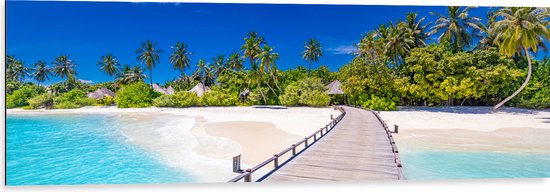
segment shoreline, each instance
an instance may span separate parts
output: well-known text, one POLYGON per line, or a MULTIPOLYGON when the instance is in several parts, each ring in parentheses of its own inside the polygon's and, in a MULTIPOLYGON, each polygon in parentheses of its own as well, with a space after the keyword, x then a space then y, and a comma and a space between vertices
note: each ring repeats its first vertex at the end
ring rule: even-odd
POLYGON ((133 113, 129 116, 137 117, 121 124, 135 124, 135 127, 120 127, 123 137, 129 137, 130 142, 146 150, 159 155, 165 163, 171 167, 181 169, 195 176, 199 182, 225 182, 238 174, 232 172, 232 157, 239 154, 243 156, 243 168, 253 166, 297 141, 302 137, 310 134, 330 120, 330 114, 337 115, 341 112, 329 108, 319 108, 297 107, 286 108, 276 107, 272 108, 258 107, 203 107, 181 108, 132 108, 120 109, 116 107, 85 107, 76 109, 36 110, 8 109, 6 114, 36 114, 40 115, 53 114, 80 114, 84 113, 99 114, 124 114, 133 113), (144 122, 155 121, 155 116, 162 120, 161 127, 146 127, 138 126, 144 122))

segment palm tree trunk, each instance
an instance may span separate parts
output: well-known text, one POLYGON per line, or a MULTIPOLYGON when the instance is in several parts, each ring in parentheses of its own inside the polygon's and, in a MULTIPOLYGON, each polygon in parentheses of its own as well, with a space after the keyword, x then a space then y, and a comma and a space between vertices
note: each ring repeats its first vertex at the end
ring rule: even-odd
POLYGON ((270 74, 275 84, 275 85, 279 91, 283 91, 282 90, 279 86, 274 76, 272 71, 270 69, 270 74))
POLYGON ((531 59, 528 52, 527 48, 524 48, 524 50, 526 54, 528 62, 528 73, 526 79, 518 90, 516 90, 513 94, 506 98, 502 101, 493 107, 492 111, 495 112, 503 105, 508 101, 510 100, 522 91, 527 85, 530 79, 532 71, 532 68, 531 59))
POLYGON ((278 96, 278 95, 276 91, 271 87, 273 86, 270 86, 269 82, 266 82, 266 86, 267 84, 268 86, 272 92, 276 95, 277 98, 278 96))
POLYGON ((308 75, 309 78, 310 76, 310 74, 312 62, 310 60, 309 64, 308 75))
POLYGON ((150 69, 150 85, 152 89, 153 87, 153 82, 152 73, 152 69, 150 69))
POLYGON ((257 83, 258 89, 264 101, 264 104, 267 104, 267 101, 265 95, 264 96, 262 89, 261 91, 261 87, 259 81, 257 81, 257 83))

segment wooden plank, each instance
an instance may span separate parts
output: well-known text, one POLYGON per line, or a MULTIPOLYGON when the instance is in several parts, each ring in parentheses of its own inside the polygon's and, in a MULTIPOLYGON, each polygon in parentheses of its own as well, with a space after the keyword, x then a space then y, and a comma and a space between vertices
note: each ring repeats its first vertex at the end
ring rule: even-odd
POLYGON ((288 162, 268 176, 263 181, 273 182, 276 181, 317 181, 338 180, 351 181, 349 180, 383 179, 400 179, 402 172, 395 162, 395 158, 387 131, 378 117, 370 111, 349 107, 345 107, 346 114, 342 120, 332 130, 319 140, 293 159, 288 162))

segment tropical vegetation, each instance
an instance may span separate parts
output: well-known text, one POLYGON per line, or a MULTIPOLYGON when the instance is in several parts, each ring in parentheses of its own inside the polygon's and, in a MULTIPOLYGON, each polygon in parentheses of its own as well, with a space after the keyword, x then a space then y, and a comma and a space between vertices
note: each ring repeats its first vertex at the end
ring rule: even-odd
POLYGON ((181 107, 204 106, 259 105, 277 105, 322 107, 332 103, 358 105, 377 110, 396 110, 398 106, 494 106, 494 111, 503 106, 543 109, 550 108, 550 58, 536 56, 545 50, 550 36, 550 8, 511 7, 490 9, 487 18, 475 17, 468 13, 475 7, 449 7, 445 13, 433 13, 426 17, 419 17, 417 13, 408 13, 400 20, 388 22, 368 31, 357 40, 353 57, 336 71, 330 71, 328 66, 322 64, 323 48, 315 37, 305 41, 304 50, 300 53, 305 62, 293 68, 283 70, 278 68, 280 55, 258 31, 252 31, 245 34, 241 45, 228 55, 219 54, 210 59, 204 58, 191 61, 191 46, 183 42, 176 42, 171 48, 172 52, 168 55, 163 55, 157 44, 149 40, 144 41, 137 51, 136 65, 121 64, 115 55, 109 53, 99 57, 98 71, 112 77, 112 81, 89 85, 78 80, 77 62, 66 55, 57 56, 50 65, 44 61, 37 61, 30 67, 13 55, 8 55, 6 59, 6 108, 24 107, 28 109, 47 108, 75 108, 90 105, 116 105, 121 108, 132 107, 181 107), (164 95, 153 89, 152 71, 159 62, 161 57, 167 57, 172 67, 182 74, 162 84, 163 88, 173 87, 175 94, 164 95), (345 96, 343 100, 327 94, 327 85, 335 80, 341 81, 345 96), (116 93, 116 97, 89 98, 85 95, 99 88, 106 88, 116 93), (200 96, 188 90, 200 83, 210 88, 200 96), (60 82, 43 86, 51 77, 62 78, 60 82), (429 17, 434 22, 427 22, 429 17))

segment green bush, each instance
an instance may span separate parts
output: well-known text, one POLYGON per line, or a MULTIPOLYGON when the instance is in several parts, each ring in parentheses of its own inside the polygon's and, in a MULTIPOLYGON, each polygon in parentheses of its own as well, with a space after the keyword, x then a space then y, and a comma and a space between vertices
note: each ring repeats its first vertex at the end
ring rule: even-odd
POLYGON ((302 105, 315 107, 319 107, 326 106, 330 103, 330 99, 329 95, 325 93, 326 89, 320 78, 306 78, 299 81, 293 82, 286 87, 284 94, 280 95, 279 99, 283 105, 290 106, 297 106, 302 105))
POLYGON ((374 95, 370 95, 370 97, 362 96, 361 95, 359 101, 362 101, 362 105, 363 107, 368 108, 372 110, 380 110, 384 111, 397 110, 396 103, 392 100, 381 97, 376 96, 374 95))
POLYGON ((43 107, 47 109, 49 109, 53 108, 53 104, 54 102, 53 98, 54 98, 52 94, 50 94, 46 93, 46 94, 39 95, 29 99, 28 101, 29 105, 27 109, 37 109, 43 107))
POLYGON ((66 109, 79 108, 84 106, 88 106, 95 105, 96 102, 95 99, 89 98, 87 97, 85 92, 82 90, 78 89, 74 89, 72 90, 54 98, 54 108, 59 109, 66 109))
POLYGON ((136 83, 124 86, 117 92, 116 103, 119 108, 137 108, 150 107, 152 104, 154 98, 161 96, 150 88, 150 86, 142 82, 136 83))
POLYGON ((21 107, 29 105, 28 104, 27 100, 40 94, 44 93, 44 88, 41 87, 37 85, 31 84, 26 84, 19 87, 19 89, 14 91, 6 96, 6 108, 14 108, 21 107))
POLYGON ((20 90, 16 90, 11 94, 7 95, 6 100, 6 107, 9 108, 15 108, 24 106, 28 105, 27 101, 26 100, 27 98, 25 94, 20 90))
POLYGON ((329 95, 322 91, 316 90, 312 90, 314 91, 304 92, 300 97, 300 103, 301 103, 308 106, 317 107, 321 107, 329 105, 330 99, 329 95))
POLYGON ((163 95, 153 100, 153 106, 160 107, 179 107, 178 102, 177 104, 176 96, 174 95, 163 95))
POLYGON ((186 107, 195 106, 199 105, 199 98, 195 93, 184 91, 183 91, 175 94, 177 103, 179 107, 186 107))
POLYGON ((201 105, 208 106, 227 106, 236 105, 239 99, 237 95, 231 95, 219 90, 211 90, 203 95, 200 99, 200 101, 201 105))
POLYGON ((197 106, 199 103, 199 97, 194 93, 189 92, 185 91, 180 91, 182 92, 177 92, 176 94, 170 95, 163 95, 153 100, 153 105, 157 107, 186 107, 197 106))
POLYGON ((101 99, 98 99, 96 103, 97 105, 102 106, 110 106, 114 104, 115 104, 115 98, 110 96, 105 96, 101 99))

